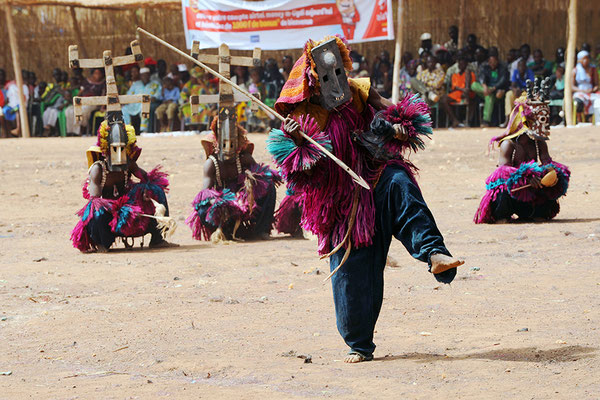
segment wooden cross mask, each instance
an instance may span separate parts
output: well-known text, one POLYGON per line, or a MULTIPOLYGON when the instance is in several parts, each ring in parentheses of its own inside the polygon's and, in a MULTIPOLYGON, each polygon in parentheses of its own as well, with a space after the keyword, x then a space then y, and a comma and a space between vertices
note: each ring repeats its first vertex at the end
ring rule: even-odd
POLYGON ((138 41, 135 40, 130 43, 132 54, 131 55, 112 57, 111 51, 107 50, 103 52, 103 58, 99 59, 80 59, 77 45, 69 45, 69 64, 71 68, 104 68, 106 81, 106 96, 80 97, 73 97, 75 120, 80 122, 82 118, 82 106, 93 105, 97 105, 106 106, 106 111, 109 112, 121 111, 121 104, 142 103, 141 118, 149 118, 151 100, 149 95, 119 95, 114 74, 114 67, 132 64, 143 60, 143 56, 138 41))
MULTIPOLYGON (((230 69, 231 65, 238 66, 257 67, 261 67, 261 48, 254 48, 252 57, 234 56, 230 56, 230 49, 224 42, 219 48, 219 55, 214 55, 200 54, 199 45, 199 41, 193 41, 191 53, 192 57, 205 64, 218 64, 219 69, 218 72, 226 78, 230 78, 230 69)), ((232 85, 220 80, 218 94, 198 95, 190 96, 190 103, 192 116, 198 114, 199 108, 199 104, 213 104, 218 103, 220 111, 224 107, 233 107, 234 103, 248 101, 248 97, 238 92, 234 94, 232 85)))

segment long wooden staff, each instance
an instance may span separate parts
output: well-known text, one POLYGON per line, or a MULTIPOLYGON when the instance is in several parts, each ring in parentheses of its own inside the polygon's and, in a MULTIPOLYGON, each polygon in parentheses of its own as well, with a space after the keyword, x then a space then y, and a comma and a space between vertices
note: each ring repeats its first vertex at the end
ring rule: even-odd
MULTIPOLYGON (((268 113, 284 122, 285 118, 283 116, 265 104, 259 99, 216 71, 172 45, 147 31, 139 27, 138 26, 137 30, 196 64, 223 81, 229 84, 245 95, 257 104, 268 113)), ((315 146, 330 158, 352 177, 355 182, 366 189, 370 190, 369 184, 342 161, 325 148, 303 132, 300 131, 301 136, 315 146)))

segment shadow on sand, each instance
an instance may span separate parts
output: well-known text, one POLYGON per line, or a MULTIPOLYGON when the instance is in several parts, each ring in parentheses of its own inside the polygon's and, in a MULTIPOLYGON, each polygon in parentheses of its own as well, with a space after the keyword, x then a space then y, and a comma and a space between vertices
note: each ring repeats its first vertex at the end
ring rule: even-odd
POLYGON ((522 362, 563 362, 576 361, 583 358, 591 358, 596 356, 593 354, 598 348, 578 346, 567 346, 546 350, 540 350, 535 347, 530 347, 515 349, 500 349, 483 352, 453 356, 443 354, 427 353, 408 353, 400 355, 391 355, 374 359, 377 361, 413 360, 419 362, 453 361, 468 360, 474 359, 479 360, 505 361, 522 362))

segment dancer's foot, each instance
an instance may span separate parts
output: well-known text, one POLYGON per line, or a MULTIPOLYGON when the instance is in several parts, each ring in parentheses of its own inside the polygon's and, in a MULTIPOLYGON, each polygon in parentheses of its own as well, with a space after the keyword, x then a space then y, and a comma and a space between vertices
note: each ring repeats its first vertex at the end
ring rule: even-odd
POLYGON ((180 245, 175 243, 171 243, 165 240, 163 240, 153 243, 152 241, 149 245, 150 248, 170 248, 179 247, 180 245))
POLYGON ((439 274, 451 269, 456 268, 464 264, 464 261, 445 255, 446 254, 437 253, 430 256, 431 266, 431 272, 434 274, 439 274))
POLYGON ((359 363, 365 361, 370 361, 374 358, 373 357, 372 355, 368 356, 366 356, 360 353, 353 351, 351 351, 344 359, 345 364, 346 363, 359 363))

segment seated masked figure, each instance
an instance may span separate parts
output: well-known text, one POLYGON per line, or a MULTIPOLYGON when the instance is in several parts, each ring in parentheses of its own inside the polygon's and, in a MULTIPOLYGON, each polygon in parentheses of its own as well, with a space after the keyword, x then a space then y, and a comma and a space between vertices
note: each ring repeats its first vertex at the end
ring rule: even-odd
POLYGON ((497 142, 500 147, 500 157, 498 167, 486 180, 486 191, 474 218, 474 223, 491 223, 511 221, 515 214, 522 220, 549 220, 556 216, 560 209, 558 199, 566 194, 569 182, 570 174, 569 168, 553 160, 550 156, 547 144, 549 137, 549 121, 550 113, 548 105, 549 101, 548 93, 550 85, 548 80, 541 82, 537 80, 534 88, 532 81, 528 82, 527 94, 517 99, 505 133, 491 139, 490 146, 497 142))
POLYGON ((191 227, 194 238, 198 240, 210 240, 214 242, 236 239, 246 239, 268 238, 273 225, 276 196, 276 186, 282 183, 279 174, 268 167, 255 161, 252 155, 255 146, 246 138, 246 132, 236 121, 234 108, 223 107, 213 120, 211 126, 212 133, 203 139, 202 143, 207 157, 204 167, 203 187, 192 203, 194 210, 185 222, 191 227))
POLYGON ((136 143, 136 136, 133 127, 124 124, 120 111, 107 114, 107 120, 103 121, 98 131, 97 145, 89 148, 87 152, 89 175, 83 186, 83 197, 89 202, 77 213, 81 218, 72 233, 71 238, 74 246, 83 252, 98 251, 107 251, 118 237, 123 238, 127 248, 129 246, 125 238, 140 237, 151 233, 150 247, 163 247, 173 245, 164 240, 163 236, 173 226, 166 223, 173 221, 168 218, 168 206, 165 194, 168 190, 168 175, 157 167, 148 173, 139 167, 136 162, 141 152, 136 143), (137 178, 138 182, 133 181, 133 177, 137 178))

